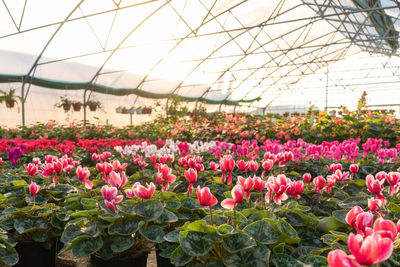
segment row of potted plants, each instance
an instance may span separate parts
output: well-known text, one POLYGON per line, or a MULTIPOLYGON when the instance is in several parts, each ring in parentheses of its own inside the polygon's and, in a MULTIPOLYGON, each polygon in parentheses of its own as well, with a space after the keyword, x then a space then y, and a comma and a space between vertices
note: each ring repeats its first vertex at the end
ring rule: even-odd
POLYGON ((298 144, 298 152, 306 155, 314 148, 312 144, 296 142, 284 146, 273 140, 260 145, 255 141, 245 141, 238 144, 219 142, 214 145, 179 143, 177 152, 172 143, 166 142, 155 150, 139 144, 129 155, 102 147, 95 154, 81 149, 71 157, 52 149, 34 150, 21 154, 16 146, 6 148, 0 168, 0 227, 3 231, 1 238, 0 258, 3 264, 15 264, 20 256, 24 263, 27 258, 20 245, 34 243, 34 247, 52 248, 60 253, 70 250, 76 258, 90 256, 97 265, 123 264, 127 261, 138 263, 140 257, 144 262, 149 250, 157 250, 160 257, 177 266, 303 266, 345 266, 348 261, 355 266, 377 264, 392 266, 398 263, 397 232, 389 221, 397 223, 400 202, 398 198, 400 177, 397 154, 380 163, 377 147, 385 141, 376 140, 363 143, 358 154, 351 158, 346 151, 337 159, 328 151, 342 151, 349 142, 325 144, 320 157, 299 157, 293 145, 298 144), (377 245, 382 253, 378 255, 370 253, 377 245))

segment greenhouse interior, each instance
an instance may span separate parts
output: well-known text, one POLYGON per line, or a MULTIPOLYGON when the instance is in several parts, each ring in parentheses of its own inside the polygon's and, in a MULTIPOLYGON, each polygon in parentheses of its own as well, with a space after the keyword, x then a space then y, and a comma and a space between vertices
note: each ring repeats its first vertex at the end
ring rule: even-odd
POLYGON ((322 267, 400 266, 400 2, 396 0, 73 0, 65 1, 1 0, 0 9, 0 266, 61 267, 132 266, 136 267, 175 266, 237 267, 241 266, 322 267))

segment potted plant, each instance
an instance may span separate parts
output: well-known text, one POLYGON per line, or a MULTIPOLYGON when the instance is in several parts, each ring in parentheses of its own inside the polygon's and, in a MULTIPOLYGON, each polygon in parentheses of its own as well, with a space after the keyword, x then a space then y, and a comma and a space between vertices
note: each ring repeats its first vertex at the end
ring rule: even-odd
POLYGON ((73 102, 68 99, 69 98, 64 97, 60 97, 60 101, 54 105, 56 106, 54 107, 63 108, 65 112, 68 112, 70 110, 72 103, 73 102))
POLYGON ((86 103, 87 106, 89 106, 90 111, 95 111, 98 109, 96 108, 101 108, 102 106, 101 107, 101 103, 100 101, 92 100, 88 100, 86 103))
POLYGON ((152 108, 150 107, 144 107, 143 110, 143 112, 141 113, 146 114, 151 114, 152 112, 152 108))
POLYGON ((0 96, 0 102, 4 102, 3 101, 6 103, 6 107, 9 108, 13 108, 15 106, 15 102, 19 99, 21 100, 21 98, 15 95, 15 89, 11 89, 7 92, 2 91, 2 96, 0 96))
POLYGON ((72 104, 74 111, 78 111, 76 112, 80 111, 80 110, 82 106, 82 102, 78 101, 73 101, 72 104))

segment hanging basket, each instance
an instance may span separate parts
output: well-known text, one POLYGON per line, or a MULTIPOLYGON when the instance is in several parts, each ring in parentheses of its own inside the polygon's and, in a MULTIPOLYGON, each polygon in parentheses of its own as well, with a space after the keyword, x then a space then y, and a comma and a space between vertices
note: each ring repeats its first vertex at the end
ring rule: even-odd
POLYGON ((116 113, 122 113, 122 107, 117 107, 116 109, 116 113))
POLYGON ((122 114, 127 114, 128 113, 128 109, 125 107, 123 107, 121 111, 122 114))
POLYGON ((15 102, 17 102, 13 99, 10 99, 5 101, 6 103, 6 107, 9 108, 13 108, 15 106, 15 102))
POLYGON ((63 104, 62 106, 65 112, 69 111, 71 107, 71 104, 63 104))
POLYGON ((133 108, 130 108, 128 111, 128 113, 132 115, 136 113, 134 112, 137 111, 133 108))
POLYGON ((77 112, 81 110, 82 104, 80 103, 74 103, 73 105, 72 103, 74 111, 78 111, 77 112))
POLYGON ((151 114, 152 113, 152 109, 147 107, 145 108, 143 108, 143 112, 141 113, 146 114, 151 114))
POLYGON ((91 111, 96 111, 97 109, 97 105, 95 104, 93 105, 89 105, 90 112, 91 111))

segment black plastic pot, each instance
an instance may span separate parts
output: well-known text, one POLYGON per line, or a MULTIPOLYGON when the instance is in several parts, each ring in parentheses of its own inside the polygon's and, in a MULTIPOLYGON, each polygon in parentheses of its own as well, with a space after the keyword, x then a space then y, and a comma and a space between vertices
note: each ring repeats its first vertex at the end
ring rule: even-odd
POLYGON ((62 249, 62 243, 55 240, 51 242, 41 243, 29 242, 21 242, 16 245, 16 249, 19 255, 19 259, 18 263, 13 266, 19 267, 23 267, 27 266, 32 267, 55 267, 55 262, 57 253, 62 249))
POLYGON ((146 253, 144 254, 138 255, 138 256, 134 258, 118 259, 120 258, 113 259, 106 261, 100 258, 93 256, 91 256, 91 262, 93 267, 141 267, 145 267, 147 266, 147 262, 148 254, 146 253))
POLYGON ((166 258, 160 256, 159 253, 161 253, 161 250, 156 250, 156 256, 157 266, 160 267, 173 267, 176 265, 171 264, 170 259, 166 258))

